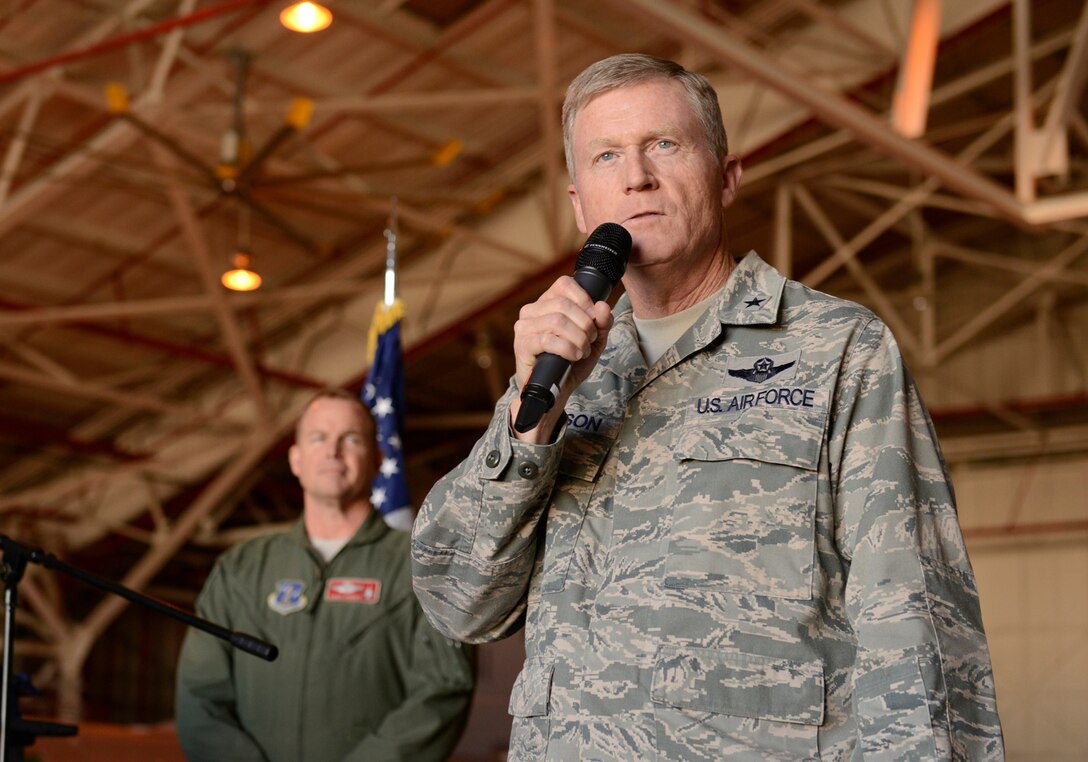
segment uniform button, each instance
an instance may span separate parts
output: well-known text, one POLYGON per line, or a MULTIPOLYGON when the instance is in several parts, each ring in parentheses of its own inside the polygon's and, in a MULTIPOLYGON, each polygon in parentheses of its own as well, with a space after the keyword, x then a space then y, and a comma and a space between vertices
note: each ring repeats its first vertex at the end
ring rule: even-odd
POLYGON ((531 462, 525 461, 518 465, 518 472, 520 476, 526 479, 532 479, 536 477, 538 472, 538 468, 537 465, 531 462))
POLYGON ((501 453, 497 450, 491 450, 486 457, 485 462, 488 467, 493 468, 497 466, 501 459, 501 453))

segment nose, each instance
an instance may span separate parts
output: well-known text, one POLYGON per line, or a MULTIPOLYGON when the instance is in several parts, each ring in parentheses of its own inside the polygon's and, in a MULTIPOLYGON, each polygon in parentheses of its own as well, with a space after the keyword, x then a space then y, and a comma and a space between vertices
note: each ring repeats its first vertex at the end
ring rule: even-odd
POLYGON ((635 151, 630 153, 625 166, 626 191, 642 191, 657 188, 657 183, 650 160, 642 151, 635 151))

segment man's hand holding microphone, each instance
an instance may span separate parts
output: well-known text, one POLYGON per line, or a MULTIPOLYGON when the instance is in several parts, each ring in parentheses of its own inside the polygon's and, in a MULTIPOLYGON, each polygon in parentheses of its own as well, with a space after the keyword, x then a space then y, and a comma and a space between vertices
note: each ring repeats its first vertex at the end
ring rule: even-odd
POLYGON ((578 257, 573 276, 562 276, 536 301, 523 307, 514 326, 514 348, 517 382, 522 394, 512 403, 510 411, 514 434, 520 440, 536 443, 550 442, 570 393, 588 377, 604 349, 613 318, 606 299, 624 273, 631 248, 631 235, 619 224, 603 223, 589 236, 578 257))

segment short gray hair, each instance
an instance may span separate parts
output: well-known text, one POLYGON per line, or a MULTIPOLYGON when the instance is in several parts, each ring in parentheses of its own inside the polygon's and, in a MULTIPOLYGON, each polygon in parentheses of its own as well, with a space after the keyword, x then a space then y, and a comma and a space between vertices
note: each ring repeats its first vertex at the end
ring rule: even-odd
POLYGON ((568 85, 562 111, 564 145, 567 168, 572 180, 576 177, 572 141, 574 123, 579 111, 594 98, 608 91, 656 79, 678 81, 684 89, 703 128, 710 149, 719 162, 728 154, 728 141, 716 93, 704 76, 687 70, 676 62, 643 54, 620 54, 599 61, 586 68, 568 85))

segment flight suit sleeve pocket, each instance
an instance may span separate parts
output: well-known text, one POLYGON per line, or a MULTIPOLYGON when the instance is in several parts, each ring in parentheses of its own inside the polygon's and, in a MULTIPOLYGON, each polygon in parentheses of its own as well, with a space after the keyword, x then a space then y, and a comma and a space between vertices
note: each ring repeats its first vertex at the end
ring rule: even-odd
POLYGON ((512 688, 508 708, 509 714, 515 717, 538 717, 547 715, 554 668, 554 663, 550 660, 539 657, 527 658, 512 688))
POLYGON ((673 523, 664 580, 666 588, 712 588, 800 600, 811 600, 815 557, 815 517, 824 414, 759 410, 730 422, 687 427, 678 437, 674 447, 675 473, 673 523))
POLYGON ((823 723, 824 703, 824 679, 820 663, 795 661, 738 652, 719 651, 715 649, 667 647, 660 650, 655 666, 651 694, 653 703, 672 707, 741 717, 815 726, 823 723))

